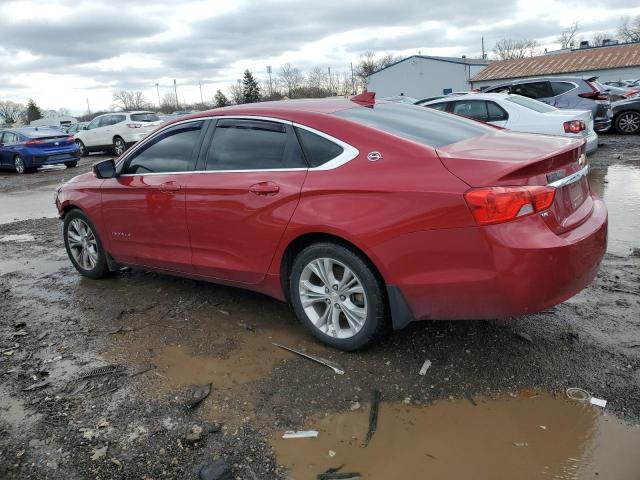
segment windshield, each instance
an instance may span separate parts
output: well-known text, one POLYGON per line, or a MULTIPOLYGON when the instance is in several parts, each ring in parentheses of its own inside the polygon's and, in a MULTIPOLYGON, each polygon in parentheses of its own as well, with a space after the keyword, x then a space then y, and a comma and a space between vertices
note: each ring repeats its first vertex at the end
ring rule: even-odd
POLYGON ((366 107, 352 108, 336 112, 335 115, 381 130, 385 132, 435 148, 450 144, 495 131, 492 127, 470 120, 424 107, 391 103, 379 103, 372 108, 366 107))
POLYGON ((511 95, 506 98, 506 100, 512 102, 540 113, 546 113, 551 112, 557 109, 548 105, 542 102, 529 98, 518 95, 511 95))
POLYGON ((154 113, 137 113, 135 114, 131 114, 131 119, 132 121, 143 122, 153 122, 160 121, 160 118, 154 113))

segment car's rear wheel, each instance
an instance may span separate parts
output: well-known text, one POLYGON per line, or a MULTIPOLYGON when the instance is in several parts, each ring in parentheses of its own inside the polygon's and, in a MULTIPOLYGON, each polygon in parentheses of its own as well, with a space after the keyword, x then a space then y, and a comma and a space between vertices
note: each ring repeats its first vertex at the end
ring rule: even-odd
POLYGON ((124 141, 121 137, 115 137, 113 141, 113 149, 116 156, 119 156, 123 154, 126 150, 126 145, 124 141))
POLYGON ((88 155, 88 151, 86 147, 82 141, 78 139, 76 139, 75 142, 79 149, 80 154, 82 157, 86 157, 88 155))
POLYGON ((106 276, 109 270, 106 255, 94 226, 85 214, 78 210, 73 210, 64 217, 63 232, 63 236, 66 249, 69 257, 72 263, 78 272, 85 276, 96 279, 106 276))
POLYGON ((622 134, 633 134, 640 133, 640 113, 636 111, 627 111, 619 114, 616 118, 615 123, 615 127, 618 132, 622 134))
POLYGON ((318 340, 335 348, 348 351, 359 349, 371 341, 379 332, 384 324, 387 310, 387 301, 384 286, 369 261, 358 253, 341 245, 332 243, 319 243, 310 246, 301 251, 294 260, 289 281, 291 300, 296 315, 318 340))
POLYGON ((32 171, 32 170, 27 168, 25 165, 24 161, 20 155, 16 155, 14 158, 14 167, 17 173, 20 174, 28 173, 32 171))
POLYGON ((79 161, 69 161, 64 163, 67 168, 73 168, 77 166, 78 162, 79 161))

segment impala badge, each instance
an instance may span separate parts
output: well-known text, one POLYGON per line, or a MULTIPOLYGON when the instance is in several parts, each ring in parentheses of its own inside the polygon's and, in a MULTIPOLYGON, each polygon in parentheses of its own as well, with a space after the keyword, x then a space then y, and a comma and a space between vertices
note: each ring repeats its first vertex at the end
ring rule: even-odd
POLYGON ((375 162, 382 159, 383 157, 381 153, 377 151, 371 151, 373 152, 369 152, 367 156, 367 159, 372 162, 375 162))

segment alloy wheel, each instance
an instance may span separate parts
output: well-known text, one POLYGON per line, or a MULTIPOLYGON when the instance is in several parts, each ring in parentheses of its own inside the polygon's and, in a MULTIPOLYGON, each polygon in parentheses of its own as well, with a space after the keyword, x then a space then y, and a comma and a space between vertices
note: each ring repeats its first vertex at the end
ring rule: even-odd
POLYGON ((24 162, 20 156, 16 156, 14 160, 14 164, 16 172, 20 174, 21 174, 25 173, 26 169, 24 163, 24 162))
POLYGON ((85 148, 84 143, 77 139, 75 143, 78 145, 79 151, 81 156, 84 156, 85 154, 85 148))
POLYGON ((640 114, 633 112, 627 112, 620 115, 617 124, 618 129, 622 132, 627 134, 634 133, 640 131, 640 114))
POLYGON ((123 154, 125 150, 125 145, 124 141, 120 138, 116 138, 114 141, 114 150, 116 155, 119 156, 123 154))
POLYGON ((308 263, 301 272, 299 283, 299 295, 302 306, 311 323, 319 330, 329 336, 342 339, 351 338, 361 330, 367 320, 367 299, 362 283, 352 270, 342 263, 330 258, 318 258, 308 263))
POLYGON ((67 230, 67 239, 70 251, 76 263, 84 269, 89 271, 94 269, 98 261, 98 246, 96 236, 86 222, 79 218, 74 218, 69 224, 67 230))

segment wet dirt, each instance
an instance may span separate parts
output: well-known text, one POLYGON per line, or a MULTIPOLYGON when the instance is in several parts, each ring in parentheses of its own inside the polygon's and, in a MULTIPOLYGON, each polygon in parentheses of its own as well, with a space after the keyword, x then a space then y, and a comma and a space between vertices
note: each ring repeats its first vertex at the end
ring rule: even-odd
POLYGON ((640 427, 626 424, 613 416, 605 414, 598 408, 542 393, 491 398, 475 397, 476 407, 466 399, 436 402, 424 406, 406 405, 400 402, 380 404, 377 430, 368 445, 364 445, 369 423, 368 406, 346 413, 329 413, 318 416, 302 428, 319 431, 317 439, 283 439, 280 431, 275 435, 272 444, 280 462, 288 467, 291 480, 315 480, 319 473, 341 466, 340 472, 359 472, 362 479, 383 480, 394 478, 480 479, 515 478, 524 480, 546 478, 562 479, 601 478, 622 480, 636 478, 640 469, 640 427))
MULTIPOLYGON (((98 282, 79 276, 67 260, 56 218, 38 218, 0 224, 0 478, 38 479, 49 478, 197 478, 200 465, 219 455, 231 465, 235 478, 268 480, 292 477, 270 444, 275 434, 317 426, 331 432, 334 418, 358 426, 364 413, 371 388, 381 390, 384 400, 380 413, 380 428, 371 444, 403 442, 395 431, 418 435, 410 426, 424 417, 437 424, 428 412, 449 405, 448 397, 461 398, 454 409, 465 409, 465 393, 503 403, 503 395, 527 388, 561 394, 569 386, 579 386, 608 401, 604 419, 640 422, 640 255, 628 249, 607 253, 592 285, 568 301, 543 312, 507 321, 420 322, 386 336, 362 352, 348 354, 322 347, 298 323, 288 305, 251 292, 143 271, 124 271, 98 282), (271 345, 273 341, 325 357, 344 368, 344 375, 271 345), (190 384, 212 383, 212 393, 194 410, 185 408, 185 393, 190 384), (123 365, 124 371, 82 380, 87 371, 111 365, 123 365), (202 438, 189 444, 184 434, 196 424, 203 428, 202 438), (417 375, 426 358, 433 362, 425 377, 417 375), (94 453, 107 445, 106 457, 92 459, 94 453), (348 410, 358 401, 362 409, 348 410)), ((617 167, 635 168, 640 160, 640 136, 632 137, 601 136, 605 146, 589 159, 594 169, 602 169, 601 182, 623 181, 626 174, 616 176, 617 167)), ((92 156, 73 170, 59 169, 22 176, 10 173, 0 176, 0 196, 50 190, 46 202, 50 202, 56 184, 86 170, 99 158, 92 156)), ((622 433, 612 441, 597 443, 593 464, 609 465, 598 457, 608 448, 623 450, 622 433)), ((529 408, 514 416, 514 426, 536 417, 529 408)), ((475 411, 502 423, 481 401, 475 411)), ((332 461, 349 451, 343 444, 322 447, 338 452, 332 461)), ((609 183, 602 183, 605 200, 616 196, 609 183)), ((549 443, 561 451, 564 437, 550 437, 549 443)), ((640 207, 637 194, 621 212, 640 207)), ((412 468, 410 461, 388 478, 403 478, 403 468, 412 468)), ((612 225, 620 214, 610 207, 612 225)), ((500 463, 510 463, 508 448, 500 463)), ((428 434, 430 426, 422 424, 421 432, 428 434)))

